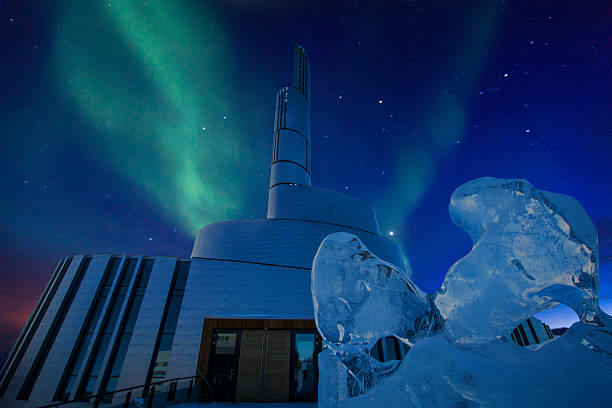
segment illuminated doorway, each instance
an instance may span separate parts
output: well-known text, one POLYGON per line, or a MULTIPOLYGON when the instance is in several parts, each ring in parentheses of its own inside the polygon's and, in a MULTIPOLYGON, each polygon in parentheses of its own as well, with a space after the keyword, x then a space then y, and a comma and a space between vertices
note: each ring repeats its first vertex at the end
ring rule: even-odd
POLYGON ((207 319, 205 322, 198 365, 200 370, 205 374, 213 390, 214 401, 291 401, 295 400, 312 401, 317 399, 318 368, 317 357, 321 349, 321 342, 312 320, 248 319, 207 319))

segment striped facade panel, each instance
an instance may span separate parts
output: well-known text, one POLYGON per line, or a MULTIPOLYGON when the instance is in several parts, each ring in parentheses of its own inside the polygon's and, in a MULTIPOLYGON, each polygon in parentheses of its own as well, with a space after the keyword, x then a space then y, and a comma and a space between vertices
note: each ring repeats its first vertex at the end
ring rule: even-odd
POLYGON ((43 403, 52 400, 62 373, 73 349, 95 295, 110 256, 106 254, 94 255, 83 277, 82 281, 55 341, 48 358, 40 373, 39 380, 34 387, 30 401, 43 403))
MULTIPOLYGON (((148 373, 150 364, 165 308, 167 299, 175 268, 178 258, 164 257, 156 257, 153 266, 149 280, 142 302, 120 373, 119 379, 115 388, 120 389, 145 383, 148 373)), ((124 395, 116 394, 114 401, 123 401, 124 395)))
POLYGON ((13 376, 34 335, 37 331, 40 323, 44 316, 62 280, 72 261, 72 257, 67 257, 60 260, 49 282, 45 288, 42 295, 28 319, 25 325, 12 348, 4 365, 0 371, 0 398, 3 396, 12 380, 13 376))
POLYGON ((65 275, 48 307, 46 312, 39 325, 37 330, 30 343, 13 375, 6 391, 2 397, 2 403, 7 404, 15 401, 34 363, 60 308, 62 302, 70 288, 81 263, 84 259, 84 256, 80 255, 74 257, 65 275))
POLYGON ((53 298, 49 302, 47 312, 41 320, 39 327, 15 372, 0 403, 1 407, 35 407, 57 401, 62 381, 75 363, 74 354, 78 350, 77 343, 89 325, 88 320, 97 315, 90 343, 86 344, 77 377, 69 397, 74 399, 79 395, 76 384, 87 385, 88 375, 97 374, 91 391, 95 394, 106 384, 111 373, 112 358, 117 349, 120 336, 119 330, 126 323, 128 307, 139 289, 141 294, 131 330, 127 351, 121 359, 121 374, 115 388, 144 384, 160 328, 177 260, 169 257, 146 258, 154 261, 145 287, 135 287, 143 257, 119 257, 102 254, 91 256, 75 256, 53 298), (104 278, 110 269, 112 259, 116 260, 116 271, 106 292, 107 296, 101 296, 104 278), (91 313, 98 298, 103 299, 100 313, 91 313), (31 375, 40 356, 44 357, 39 370, 31 375), (93 374, 91 365, 92 361, 99 361, 93 374), (25 390, 29 390, 27 398, 18 399, 25 390), (110 339, 100 347, 100 340, 106 336, 110 339), (29 375, 33 382, 29 388, 25 382, 29 375), (61 305, 70 306, 61 314, 61 305), (53 331, 54 323, 57 330, 53 331))
POLYGON ((116 274, 108 297, 99 322, 94 333, 94 339, 90 344, 87 360, 92 366, 83 365, 82 372, 77 381, 80 387, 75 390, 72 397, 86 396, 89 392, 97 394, 114 344, 117 338, 119 326, 124 314, 134 282, 137 269, 141 260, 133 257, 124 257, 119 267, 120 273, 116 274), (99 363, 99 367, 95 366, 93 362, 99 363))
POLYGON ((520 346, 539 344, 552 340, 554 337, 548 325, 536 318, 532 317, 523 322, 512 331, 510 335, 511 340, 520 346))

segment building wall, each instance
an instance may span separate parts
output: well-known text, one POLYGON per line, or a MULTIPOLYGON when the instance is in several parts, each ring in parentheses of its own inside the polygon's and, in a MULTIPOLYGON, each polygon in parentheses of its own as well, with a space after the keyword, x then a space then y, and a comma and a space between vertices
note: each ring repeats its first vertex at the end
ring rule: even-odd
POLYGON ((176 264, 178 258, 168 257, 156 257, 153 266, 148 283, 130 341, 116 389, 125 388, 145 383, 148 374, 155 345, 159 330, 176 264))
POLYGON ((268 203, 268 219, 294 219, 324 222, 348 227, 353 229, 362 230, 375 234, 379 234, 379 229, 375 213, 370 204, 365 201, 346 194, 322 188, 299 185, 282 184, 270 189, 268 203))
MULTIPOLYGON (((99 294, 103 276, 111 258, 107 253, 90 257, 82 255, 75 256, 45 314, 35 334, 9 383, 8 387, 0 401, 1 407, 13 407, 38 406, 50 403, 53 399, 72 354, 77 350, 79 336, 85 329, 88 317, 99 294), (72 299, 69 307, 54 339, 51 343, 44 362, 27 401, 17 400, 19 393, 34 362, 41 354, 53 321, 58 319, 61 304, 67 299, 72 299), (83 272, 82 278, 72 297, 68 296, 69 286, 77 284, 76 278, 79 267, 85 258, 91 258, 89 265, 83 272)), ((153 349, 155 345, 177 258, 157 257, 154 262, 150 277, 137 318, 120 377, 118 386, 125 384, 129 386, 142 384, 146 379, 153 349)), ((85 362, 93 356, 94 340, 102 336, 101 328, 104 319, 114 298, 121 299, 118 295, 117 286, 126 259, 137 259, 136 267, 122 300, 116 322, 112 328, 111 344, 102 352, 102 365, 94 393, 98 392, 104 368, 111 363, 110 356, 113 344, 117 341, 118 333, 133 287, 139 266, 143 257, 122 256, 121 260, 99 318, 95 325, 95 332, 85 351, 78 377, 69 398, 75 398, 77 387, 85 374, 85 362)))
POLYGON ((168 378, 191 376, 196 372, 199 350, 205 318, 259 318, 314 319, 311 291, 311 271, 306 269, 248 263, 193 259, 170 358, 167 374, 168 378))
POLYGON ((344 231, 358 236, 374 254, 405 271, 403 258, 399 248, 393 241, 376 234, 350 228, 346 226, 314 221, 300 220, 268 219, 257 219, 222 222, 208 225, 199 231, 191 254, 192 258, 205 258, 231 260, 238 260, 305 268, 311 268, 313 259, 320 244, 326 236, 332 233, 344 231))
POLYGON ((532 317, 527 319, 514 329, 510 334, 512 341, 521 346, 525 346, 544 343, 554 338, 554 336, 548 325, 534 317, 532 317))
MULTIPOLYGON (((311 272, 309 268, 274 266, 252 262, 156 257, 115 389, 145 384, 150 373, 153 358, 178 260, 190 262, 190 267, 168 363, 166 378, 195 376, 205 318, 255 318, 314 319, 311 292, 311 272)), ((20 401, 16 398, 27 374, 40 350, 51 323, 57 315, 60 303, 65 299, 68 287, 73 284, 78 268, 85 256, 75 256, 33 339, 15 373, 4 396, 0 401, 2 407, 31 407, 51 403, 72 355, 77 349, 79 334, 85 331, 88 315, 90 315, 110 260, 115 257, 107 254, 93 256, 73 297, 72 302, 37 378, 28 401, 20 401)), ((75 399, 78 384, 86 377, 85 362, 94 357, 95 339, 101 338, 104 317, 110 309, 123 266, 128 258, 138 260, 115 324, 112 329, 111 343, 101 357, 103 362, 93 393, 101 392, 102 374, 112 365, 111 350, 118 341, 121 322, 126 313, 126 307, 132 295, 139 268, 144 257, 123 256, 97 323, 93 337, 88 346, 70 397, 75 399)), ((114 403, 122 402, 125 394, 116 394, 114 403)), ((132 398, 140 397, 141 389, 132 394, 132 398)))
POLYGON ((97 290, 100 281, 110 258, 109 254, 94 255, 84 275, 74 299, 45 363, 40 373, 39 378, 32 392, 29 402, 41 405, 52 400, 65 366, 70 356, 76 339, 80 332, 81 328, 97 290))
MULTIPOLYGON (((17 368, 11 378, 7 389, 2 398, 3 403, 8 402, 15 403, 17 397, 21 387, 41 348, 54 319, 67 292, 82 260, 84 256, 75 256, 46 312, 35 333, 25 353, 19 363, 17 368)), ((43 388, 48 388, 52 386, 46 379, 43 379, 43 388)), ((2 381, 7 380, 3 377, 2 381)))

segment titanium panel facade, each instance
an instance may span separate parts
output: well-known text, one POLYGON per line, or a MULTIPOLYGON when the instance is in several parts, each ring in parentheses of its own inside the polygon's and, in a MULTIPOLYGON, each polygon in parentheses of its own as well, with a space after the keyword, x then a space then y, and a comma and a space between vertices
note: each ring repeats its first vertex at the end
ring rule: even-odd
MULTIPOLYGON (((394 242, 381 236, 374 211, 368 203, 345 194, 311 186, 310 129, 310 71, 307 53, 296 44, 294 58, 294 86, 281 89, 277 94, 267 218, 224 222, 207 225, 198 232, 190 260, 170 257, 116 256, 105 254, 75 256, 48 307, 28 345, 24 343, 23 356, 0 382, 7 385, 5 394, 0 397, 2 407, 32 407, 50 403, 54 398, 66 400, 91 391, 95 396, 108 382, 113 390, 150 383, 155 378, 191 377, 196 374, 205 319, 257 319, 314 320, 311 290, 311 268, 318 246, 328 234, 343 231, 356 235, 379 257, 405 270, 402 252, 394 242), (37 376, 32 376, 31 391, 26 400, 17 400, 30 388, 23 384, 41 352, 47 356, 37 376), (153 264, 146 288, 138 285, 140 266, 153 258, 153 264), (122 332, 129 317, 134 318, 131 308, 137 296, 142 296, 133 326, 122 332), (134 270, 129 279, 122 279, 123 266, 136 262, 134 270), (117 260, 121 260, 112 282, 106 273, 117 260), (184 287, 176 282, 188 272, 184 287), (123 360, 117 358, 120 345, 125 352, 123 360), (116 369, 112 377, 116 384, 110 382, 112 367, 116 369), (66 388, 67 378, 74 382, 66 388)), ((125 394, 119 393, 113 396, 113 403, 124 402, 125 394)), ((135 391, 130 397, 139 398, 143 391, 135 391)))

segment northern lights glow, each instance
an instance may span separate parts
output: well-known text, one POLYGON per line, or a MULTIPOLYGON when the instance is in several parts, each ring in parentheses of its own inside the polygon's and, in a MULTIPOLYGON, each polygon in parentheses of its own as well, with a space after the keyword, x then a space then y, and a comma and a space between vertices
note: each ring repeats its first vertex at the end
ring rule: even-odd
POLYGON ((232 83, 231 66, 226 50, 231 49, 227 36, 208 10, 191 11, 188 6, 170 1, 152 1, 147 3, 129 2, 90 3, 72 2, 61 12, 62 20, 54 54, 55 75, 80 108, 100 131, 101 144, 95 149, 117 174, 146 191, 169 216, 177 217, 185 232, 191 234, 208 223, 237 216, 244 203, 245 181, 236 175, 241 158, 253 154, 249 145, 238 136, 240 132, 234 121, 225 119, 230 115, 230 107, 240 103, 227 89, 232 83), (228 184, 228 178, 236 181, 228 184))
POLYGON ((611 305, 612 228, 609 151, 610 44, 602 34, 610 6, 597 2, 581 4, 562 0, 553 3, 497 2, 338 2, 153 0, 141 2, 59 0, 41 3, 18 2, 2 8, 0 31, 2 97, 2 148, 6 158, 0 164, 5 193, 0 205, 0 353, 10 345, 41 292, 59 257, 71 254, 101 252, 188 256, 196 230, 213 221, 265 216, 275 91, 290 82, 292 44, 299 41, 309 52, 312 71, 312 184, 349 193, 373 203, 382 232, 402 246, 413 270, 412 280, 427 292, 437 290, 448 267, 469 251, 471 242, 448 217, 448 201, 453 190, 468 180, 483 176, 529 179, 538 188, 569 194, 579 200, 593 219, 600 234, 602 304, 611 305))
POLYGON ((436 176, 439 162, 464 139, 467 124, 466 99, 483 67, 483 62, 490 49, 491 40, 495 34, 498 17, 497 8, 490 4, 479 9, 471 19, 457 23, 461 25, 459 45, 452 53, 442 75, 447 77, 440 84, 432 85, 427 105, 435 107, 429 111, 422 111, 420 106, 414 106, 417 114, 410 119, 416 123, 404 123, 404 134, 393 155, 395 179, 388 185, 388 189, 374 201, 382 226, 389 226, 396 230, 404 231, 406 221, 410 219, 414 208, 422 198, 436 176), (411 136, 407 129, 416 128, 411 136), (464 78, 460 83, 457 78, 464 78), (474 19, 480 23, 473 24, 474 19))

